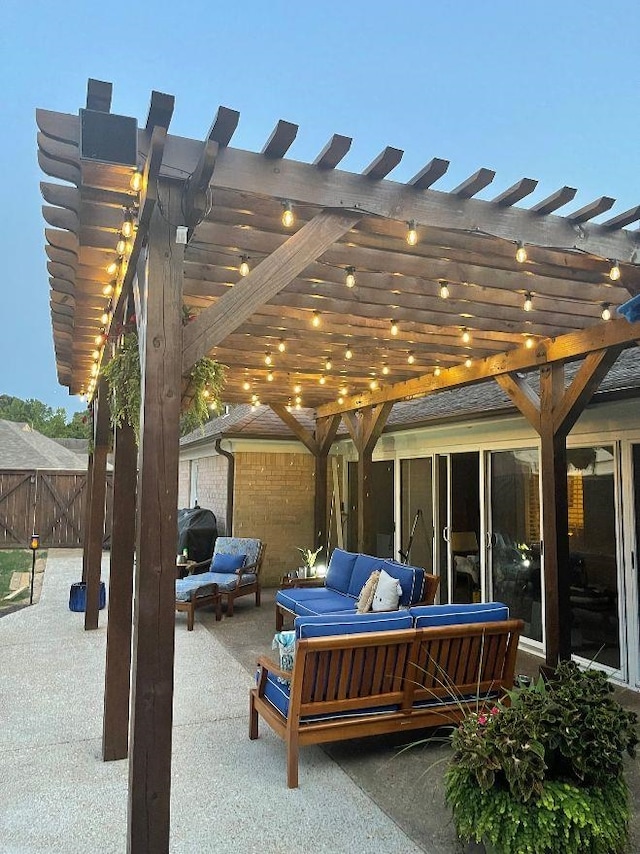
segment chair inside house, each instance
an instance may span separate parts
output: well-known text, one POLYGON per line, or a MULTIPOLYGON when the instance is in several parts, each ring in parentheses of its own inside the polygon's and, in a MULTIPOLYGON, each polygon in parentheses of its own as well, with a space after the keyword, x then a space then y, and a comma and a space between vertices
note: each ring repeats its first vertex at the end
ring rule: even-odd
POLYGON ((262 541, 254 538, 218 537, 215 543, 214 552, 211 560, 191 566, 191 574, 185 578, 176 580, 176 611, 187 611, 188 619, 188 630, 193 630, 194 609, 207 605, 214 605, 216 610, 216 621, 222 618, 222 598, 226 598, 226 616, 234 616, 234 599, 254 593, 256 606, 260 605, 261 584, 260 579, 260 571, 266 547, 262 541))

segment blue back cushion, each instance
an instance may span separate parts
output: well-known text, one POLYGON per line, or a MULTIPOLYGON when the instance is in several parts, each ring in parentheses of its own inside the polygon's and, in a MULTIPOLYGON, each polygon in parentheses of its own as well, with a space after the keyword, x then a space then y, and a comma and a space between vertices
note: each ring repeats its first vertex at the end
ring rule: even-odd
POLYGON ((416 628, 457 625, 470 623, 503 621, 509 619, 509 609, 505 604, 498 602, 476 603, 440 605, 421 606, 410 608, 408 613, 412 615, 416 628))
POLYGON ((325 581, 326 587, 347 594, 349 590, 349 585, 354 565, 358 555, 338 548, 335 548, 331 556, 325 581))
POLYGON ((400 582, 402 590, 402 594, 400 600, 400 605, 411 605, 422 600, 424 595, 425 577, 425 571, 423 568, 400 564, 391 560, 386 560, 383 565, 386 572, 400 582))
POLYGON ((232 554, 216 553, 213 557, 210 570, 211 572, 224 573, 234 573, 245 564, 246 554, 232 554))
POLYGON ((384 568, 384 561, 375 557, 363 554, 358 554, 356 558, 348 589, 347 594, 357 599, 363 587, 373 571, 384 568))
POLYGON ((294 623, 297 638, 308 638, 383 631, 388 631, 413 628, 413 621, 409 612, 372 612, 364 614, 334 614, 322 616, 307 616, 296 617, 294 623))

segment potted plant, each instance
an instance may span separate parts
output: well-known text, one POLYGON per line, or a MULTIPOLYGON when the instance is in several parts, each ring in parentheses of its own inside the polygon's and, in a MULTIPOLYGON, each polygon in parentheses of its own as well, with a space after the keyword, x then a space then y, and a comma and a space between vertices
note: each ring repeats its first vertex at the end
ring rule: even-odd
POLYGON ((314 551, 307 548, 298 548, 297 550, 301 553, 304 563, 304 567, 300 567, 305 571, 305 577, 313 577, 315 573, 315 565, 318 555, 322 550, 323 546, 321 546, 314 551))
POLYGON ((467 716, 453 734, 454 757, 446 773, 446 798, 452 808, 457 834, 464 840, 484 841, 487 851, 505 854, 614 854, 628 850, 628 787, 623 775, 623 754, 635 755, 637 715, 621 707, 612 696, 613 689, 603 672, 595 669, 581 670, 574 662, 563 662, 552 677, 510 690, 505 702, 499 702, 488 711, 467 716))

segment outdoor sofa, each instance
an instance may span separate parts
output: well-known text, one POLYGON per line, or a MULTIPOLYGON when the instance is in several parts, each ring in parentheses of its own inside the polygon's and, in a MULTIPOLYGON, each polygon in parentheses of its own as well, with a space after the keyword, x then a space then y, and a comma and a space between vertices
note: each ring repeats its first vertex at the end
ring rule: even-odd
POLYGON ((434 600, 440 577, 428 573, 422 568, 398 563, 394 561, 335 548, 332 553, 323 587, 296 587, 279 590, 276 595, 276 631, 281 631, 285 617, 306 616, 316 616, 331 613, 355 612, 358 598, 363 587, 373 571, 384 569, 386 573, 399 581, 402 588, 400 607, 406 607, 420 603, 431 604, 434 600))
POLYGON ((297 788, 299 750, 301 746, 406 730, 455 725, 466 713, 490 706, 513 685, 517 645, 524 622, 509 619, 508 608, 501 603, 420 606, 392 612, 295 617, 295 651, 292 671, 285 670, 265 656, 258 659, 257 686, 250 691, 250 739, 258 738, 258 715, 286 742, 288 788, 297 788))

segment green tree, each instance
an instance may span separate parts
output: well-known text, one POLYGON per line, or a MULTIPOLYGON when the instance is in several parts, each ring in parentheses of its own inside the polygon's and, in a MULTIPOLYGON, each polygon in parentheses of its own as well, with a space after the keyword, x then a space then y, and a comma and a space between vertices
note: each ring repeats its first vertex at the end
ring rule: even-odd
POLYGON ((35 430, 51 438, 89 438, 89 426, 84 413, 75 413, 68 423, 65 409, 61 407, 54 410, 46 404, 36 399, 29 399, 25 400, 5 394, 0 394, 0 419, 27 423, 35 430))

